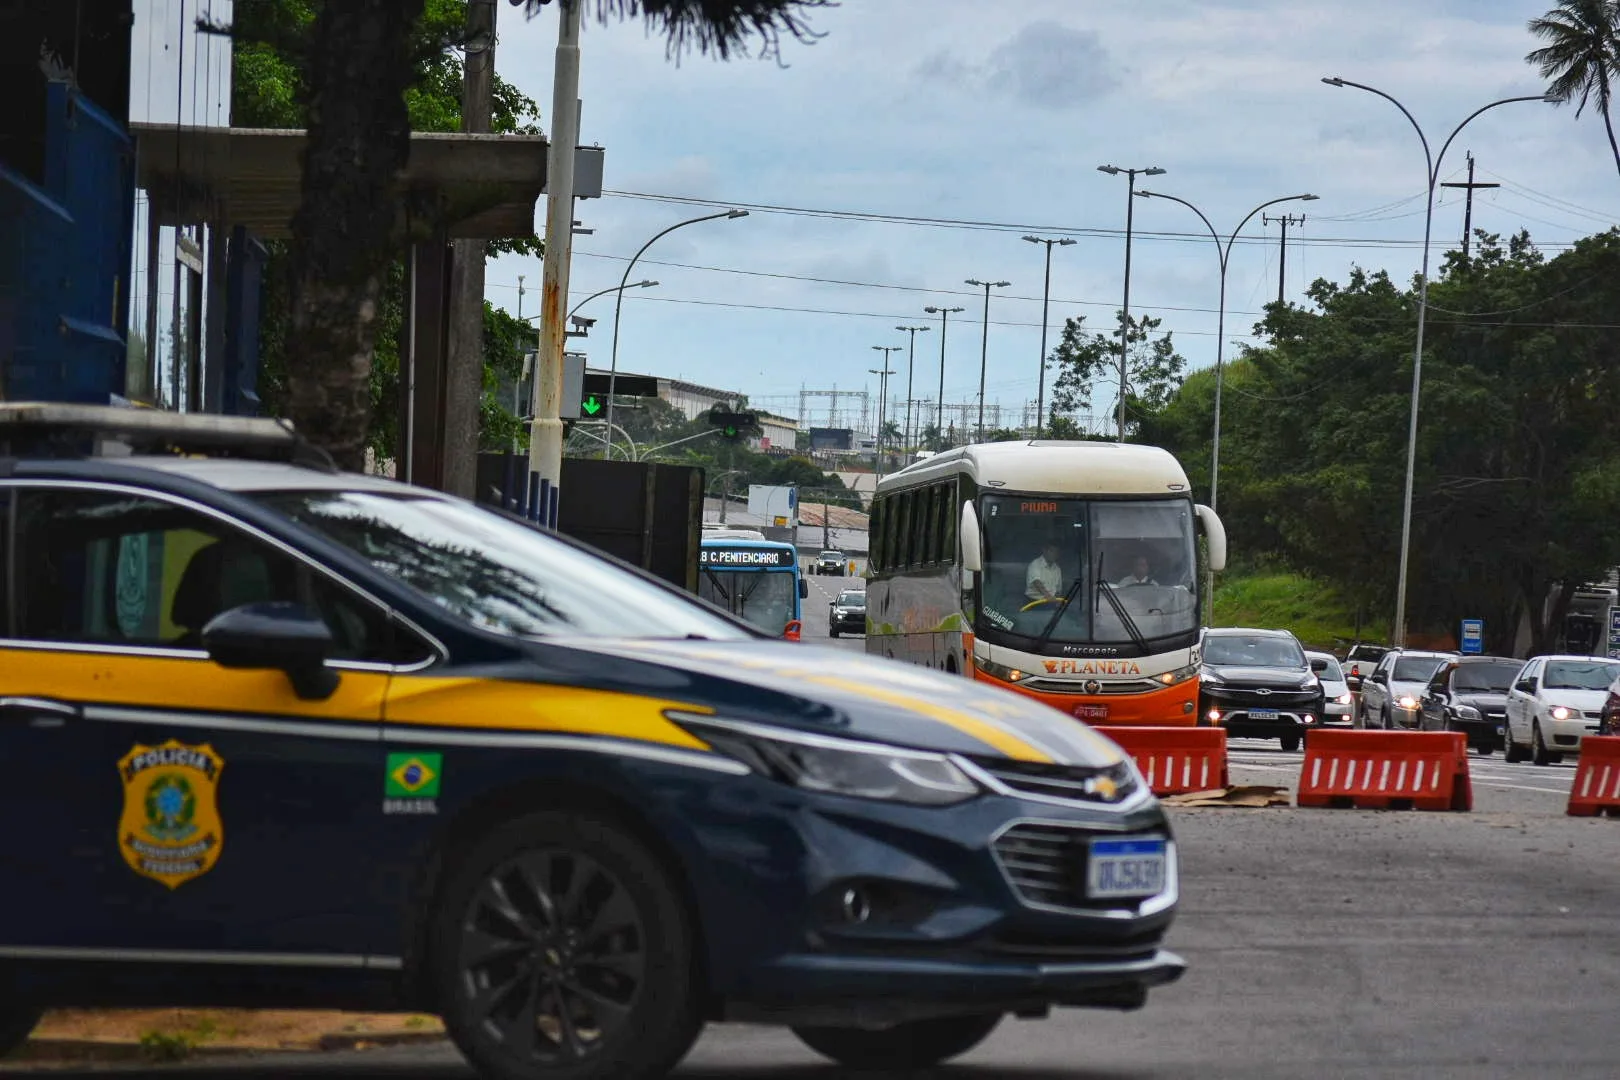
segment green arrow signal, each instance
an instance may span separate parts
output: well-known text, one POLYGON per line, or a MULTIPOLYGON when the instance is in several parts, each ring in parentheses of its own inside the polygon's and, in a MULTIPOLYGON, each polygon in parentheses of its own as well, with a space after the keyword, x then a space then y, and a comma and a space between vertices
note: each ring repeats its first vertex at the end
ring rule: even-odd
POLYGON ((587 415, 593 416, 599 412, 603 406, 594 394, 585 400, 582 404, 582 408, 587 415))

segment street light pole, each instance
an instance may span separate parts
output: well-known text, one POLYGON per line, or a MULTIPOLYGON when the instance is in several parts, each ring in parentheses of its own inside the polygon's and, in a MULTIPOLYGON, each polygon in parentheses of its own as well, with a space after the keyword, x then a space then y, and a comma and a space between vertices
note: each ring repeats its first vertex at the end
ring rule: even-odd
POLYGON ((901 350, 901 346, 883 346, 873 345, 872 349, 884 353, 883 370, 869 369, 869 372, 881 375, 880 386, 880 399, 876 438, 876 448, 877 454, 876 469, 877 477, 882 478, 882 455, 886 422, 886 384, 887 376, 895 373, 889 370, 890 353, 901 350))
POLYGON ((648 248, 659 239, 677 229, 702 222, 720 219, 734 219, 748 216, 749 211, 741 209, 732 209, 723 212, 697 217, 676 223, 662 230, 646 241, 626 265, 622 281, 617 291, 611 351, 611 358, 606 419, 611 425, 614 411, 614 394, 616 387, 617 356, 623 293, 628 286, 629 276, 635 264, 648 248))
POLYGON ((884 365, 882 369, 868 369, 869 373, 880 375, 880 402, 877 429, 874 483, 880 481, 883 474, 882 454, 883 449, 884 418, 886 410, 886 391, 887 377, 895 372, 888 368, 889 352, 900 350, 899 346, 888 347, 873 345, 872 349, 884 352, 884 365))
POLYGON ((943 392, 945 373, 945 344, 948 327, 948 318, 950 314, 964 311, 964 307, 943 307, 930 305, 924 309, 927 314, 940 314, 942 321, 938 397, 936 403, 936 438, 940 449, 945 442, 943 420, 943 392))
MULTIPOLYGON (((1143 190, 1136 193, 1137 197, 1160 198, 1181 204, 1194 212, 1208 229, 1215 243, 1219 262, 1219 291, 1216 375, 1212 442, 1210 508, 1218 510, 1218 488, 1224 346, 1224 309, 1230 254, 1237 235, 1254 216, 1270 206, 1291 201, 1315 201, 1318 197, 1311 193, 1277 198, 1261 204, 1243 218, 1224 243, 1206 215, 1196 206, 1187 200, 1176 196, 1143 190)), ((1214 573, 1212 569, 1206 572, 1206 595, 1209 599, 1209 613, 1213 612, 1214 573)))
POLYGON ((1125 403, 1127 388, 1130 280, 1135 182, 1137 175, 1151 176, 1162 175, 1167 171, 1158 167, 1123 169, 1113 165, 1100 165, 1097 170, 1110 175, 1127 174, 1129 183, 1128 187, 1123 300, 1120 331, 1120 344, 1121 348, 1118 411, 1118 442, 1124 443, 1126 431, 1126 407, 1125 403))
POLYGON ((653 280, 643 280, 638 282, 609 287, 591 294, 579 301, 569 312, 570 317, 587 303, 601 296, 634 288, 647 288, 659 286, 660 282, 653 280))
POLYGON ((906 414, 904 434, 904 445, 908 453, 913 448, 912 437, 912 417, 913 379, 915 359, 915 335, 919 332, 930 332, 931 326, 912 326, 896 326, 897 330, 910 332, 910 348, 908 362, 908 371, 906 401, 906 414))
POLYGON ((1045 245, 1045 281, 1043 289, 1043 300, 1036 422, 1034 436, 1039 439, 1041 433, 1044 397, 1044 377, 1047 360, 1046 344, 1049 319, 1048 314, 1050 287, 1051 258, 1053 245, 1068 246, 1077 243, 1073 238, 1043 238, 1031 235, 1026 235, 1021 238, 1028 242, 1045 245))
POLYGON ((991 287, 1008 287, 1011 283, 1005 280, 992 282, 975 279, 966 279, 965 284, 984 288, 984 301, 983 332, 981 346, 981 366, 978 397, 977 441, 984 441, 984 402, 987 363, 988 307, 991 287))
POLYGON ((1432 155, 1426 135, 1409 110, 1392 95, 1373 87, 1335 77, 1325 77, 1320 81, 1335 87, 1353 87, 1384 98, 1400 110, 1418 135, 1426 158, 1426 202, 1425 227, 1419 283, 1419 301, 1409 413, 1409 441, 1404 488, 1397 599, 1392 644, 1398 648, 1404 646, 1406 637, 1406 595, 1408 575, 1422 353, 1425 330, 1434 198, 1441 162, 1451 143, 1467 124, 1486 111, 1510 103, 1536 101, 1557 104, 1561 99, 1550 95, 1515 96, 1494 101, 1477 109, 1456 126, 1442 145, 1438 155, 1432 155))

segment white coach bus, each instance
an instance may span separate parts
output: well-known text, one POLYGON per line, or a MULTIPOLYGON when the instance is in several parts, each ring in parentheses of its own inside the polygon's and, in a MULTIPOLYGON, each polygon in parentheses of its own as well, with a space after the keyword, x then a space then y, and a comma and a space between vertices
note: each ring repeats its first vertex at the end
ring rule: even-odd
POLYGON ((1171 453, 1155 447, 1099 442, 1030 441, 972 445, 932 456, 883 479, 877 487, 870 525, 867 652, 1002 684, 1092 723, 1190 726, 1197 722, 1199 651, 1203 599, 1197 536, 1205 536, 1209 570, 1225 568, 1226 533, 1214 511, 1194 502, 1186 474, 1171 453))

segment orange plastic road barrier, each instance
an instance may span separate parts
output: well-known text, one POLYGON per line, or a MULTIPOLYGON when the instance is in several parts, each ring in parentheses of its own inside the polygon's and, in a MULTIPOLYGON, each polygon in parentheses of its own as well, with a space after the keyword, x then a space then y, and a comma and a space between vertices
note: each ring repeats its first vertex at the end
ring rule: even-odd
POLYGON ((1131 754, 1155 795, 1166 795, 1229 787, 1226 739, 1225 729, 1215 727, 1194 727, 1096 726, 1095 730, 1109 738, 1131 754))
POLYGON ((1567 815, 1586 817, 1601 815, 1620 816, 1620 736, 1586 736, 1581 739, 1579 760, 1567 808, 1567 815))
POLYGON ((1308 733, 1296 804, 1302 807, 1352 807, 1370 809, 1471 810, 1472 798, 1465 734, 1441 732, 1388 732, 1318 729, 1308 733))

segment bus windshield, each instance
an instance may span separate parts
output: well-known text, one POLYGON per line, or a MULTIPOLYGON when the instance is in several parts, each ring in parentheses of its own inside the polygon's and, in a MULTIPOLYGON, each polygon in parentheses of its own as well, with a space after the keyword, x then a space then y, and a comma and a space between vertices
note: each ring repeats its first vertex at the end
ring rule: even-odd
POLYGON ((1133 645, 1197 632, 1198 619, 1193 507, 1189 498, 1130 500, 1082 500, 1010 495, 984 496, 981 511, 984 568, 979 632, 1038 643, 1133 645))
POLYGON ((770 634, 780 636, 789 622, 794 618, 794 607, 797 596, 796 577, 792 572, 776 571, 739 571, 704 567, 700 573, 698 595, 770 634))

